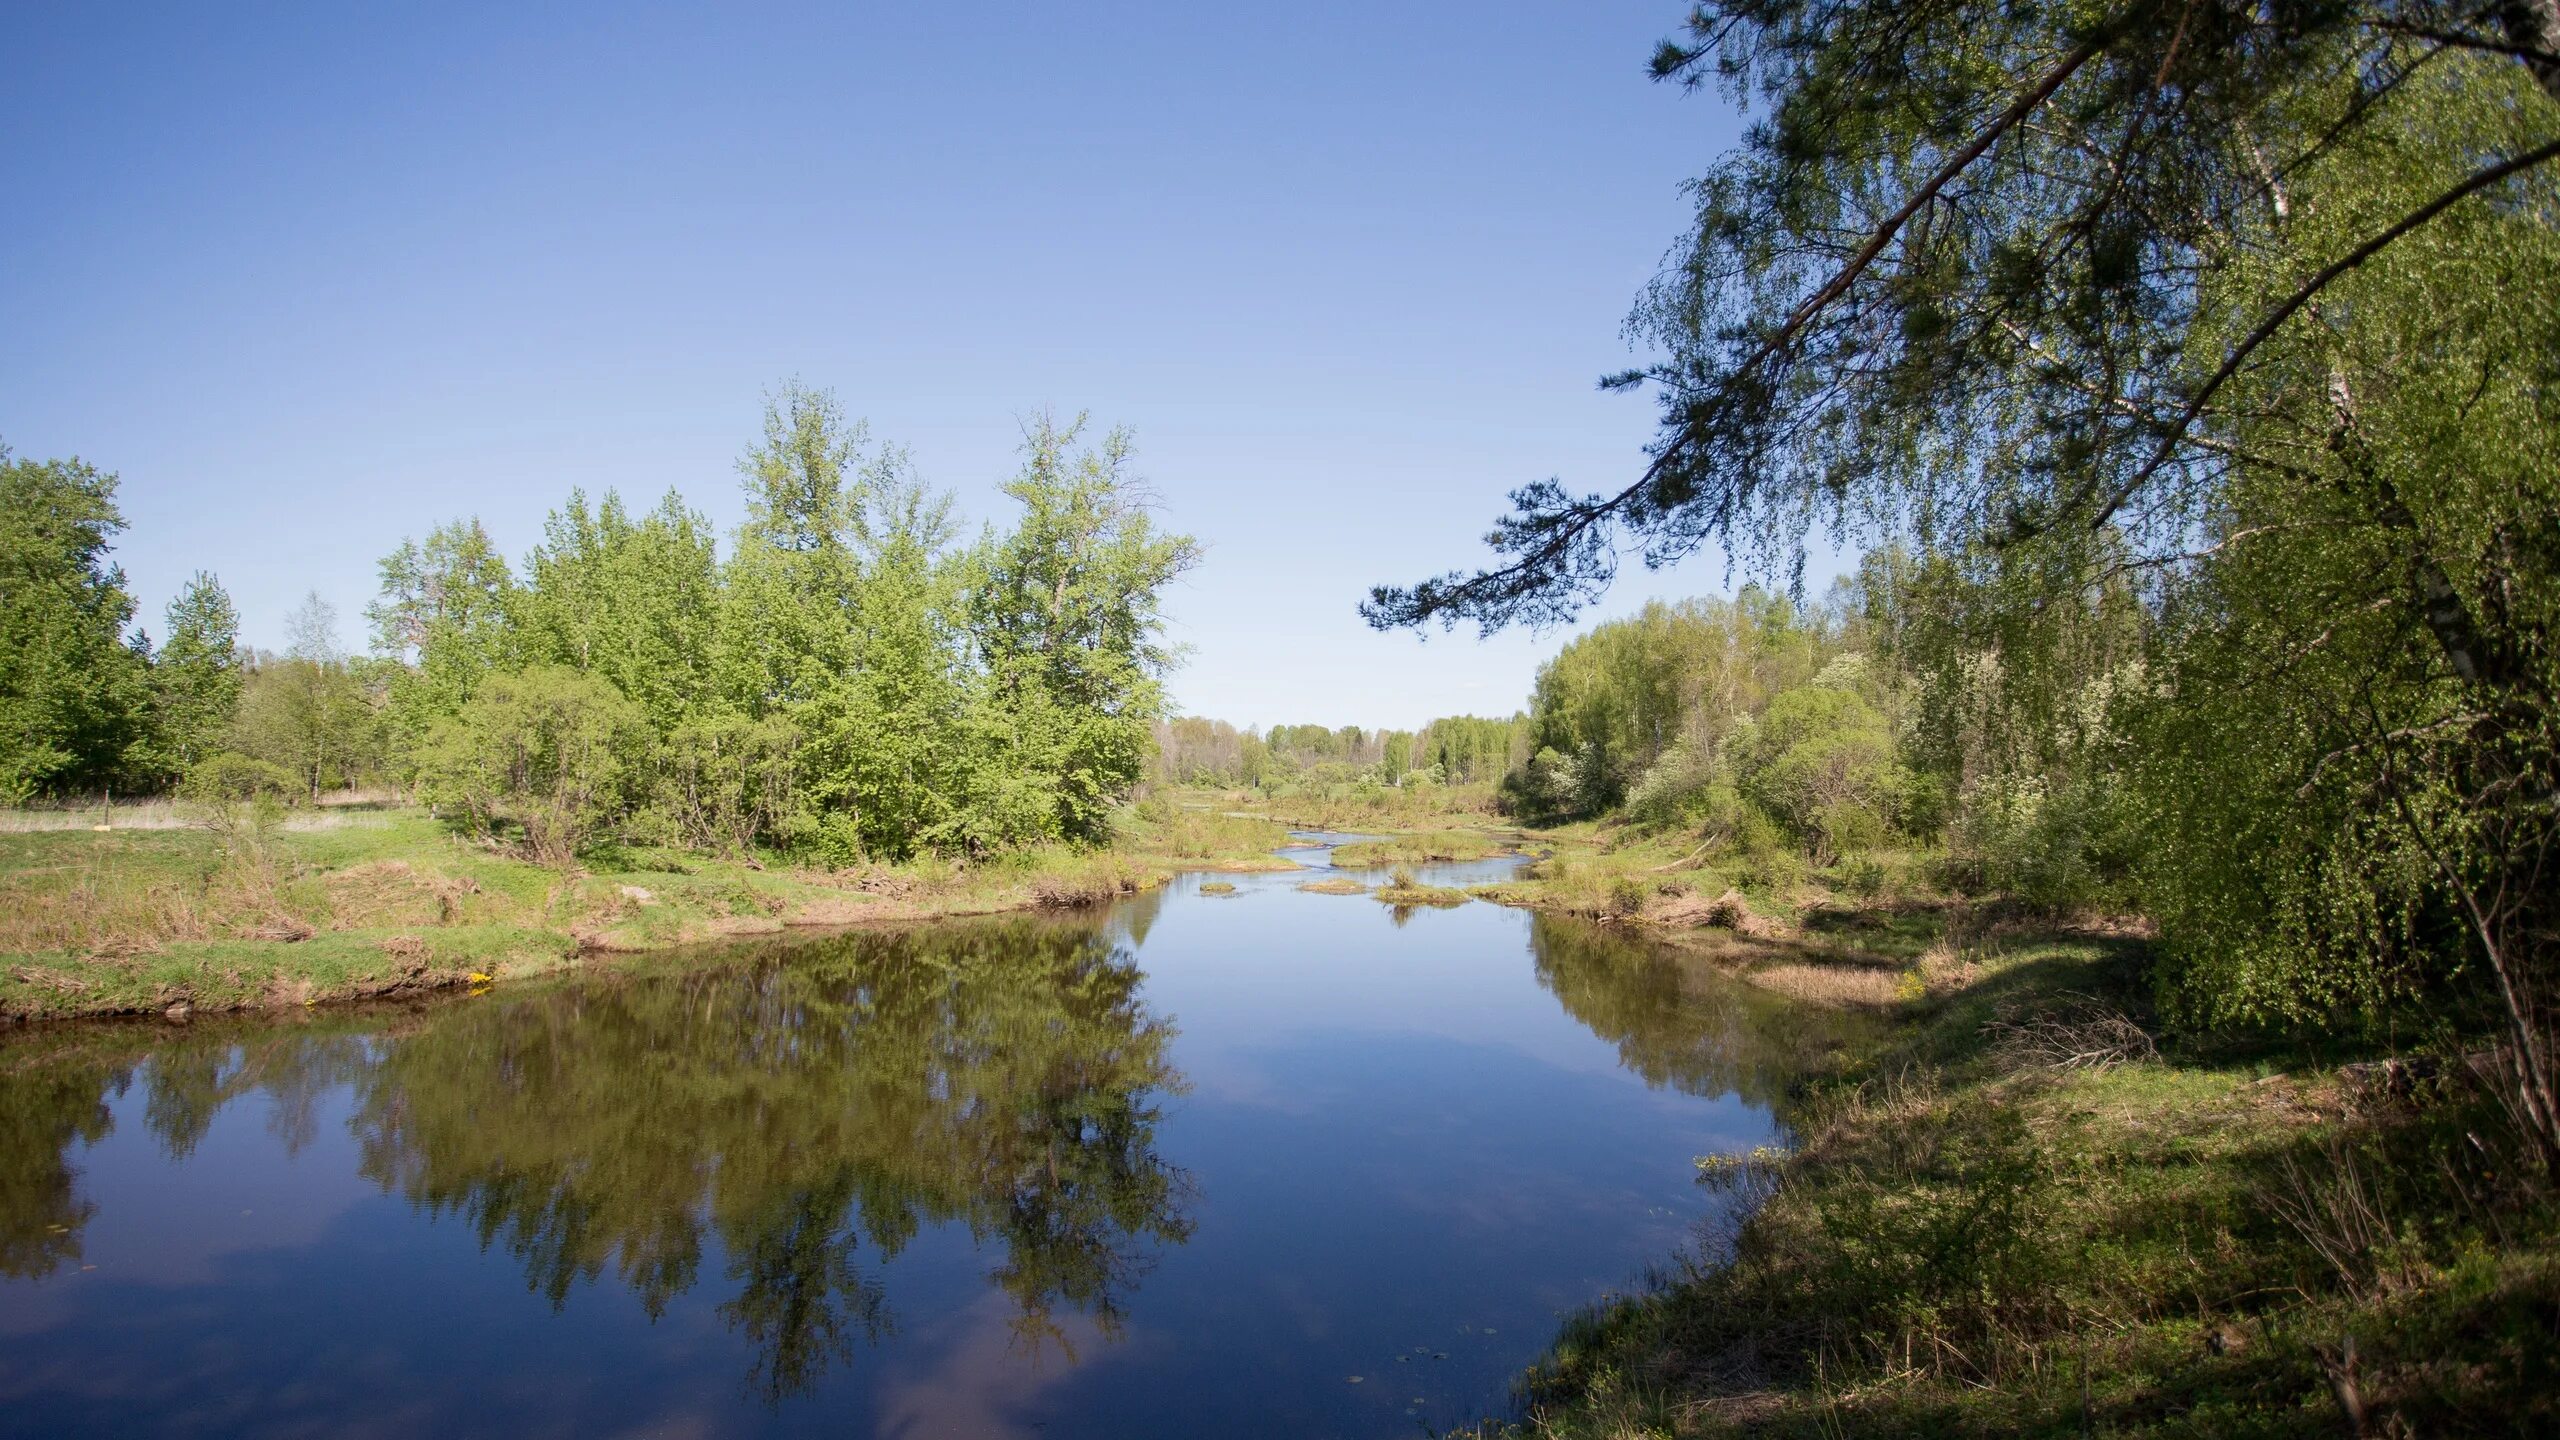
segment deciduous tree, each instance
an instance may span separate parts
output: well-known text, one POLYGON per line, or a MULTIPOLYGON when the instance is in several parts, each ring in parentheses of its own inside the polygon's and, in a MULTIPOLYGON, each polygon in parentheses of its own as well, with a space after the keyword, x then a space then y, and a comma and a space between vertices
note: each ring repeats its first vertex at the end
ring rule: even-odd
POLYGON ((78 460, 16 461, 0 445, 0 803, 20 803, 37 794, 100 787, 117 779, 136 734, 146 692, 145 657, 124 635, 134 609, 121 569, 107 558, 111 540, 126 524, 115 502, 116 478, 78 460))

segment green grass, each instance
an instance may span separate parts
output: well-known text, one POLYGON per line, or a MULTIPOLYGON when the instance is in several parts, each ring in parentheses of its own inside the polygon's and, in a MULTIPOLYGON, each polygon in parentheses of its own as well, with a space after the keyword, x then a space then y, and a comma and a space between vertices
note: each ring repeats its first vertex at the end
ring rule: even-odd
POLYGON ((211 1010, 346 1000, 468 983, 473 975, 521 977, 559 968, 575 960, 580 945, 566 933, 513 926, 450 926, 412 933, 328 932, 294 944, 231 939, 173 942, 146 954, 103 957, 32 955, 13 961, 0 989, 10 1014, 29 1017, 161 1010, 180 1003, 211 1010))
POLYGON ((1466 904, 1471 897, 1465 890, 1420 884, 1408 870, 1400 868, 1394 871, 1389 881, 1371 892, 1373 898, 1382 902, 1401 907, 1417 906, 1452 907, 1466 904))
POLYGON ((1888 1040, 1813 1083, 1788 1117, 1799 1144, 1775 1162, 1708 1165, 1702 1182, 1737 1187, 1760 1208, 1726 1243, 1685 1259, 1656 1291, 1578 1317, 1524 1384, 1530 1411, 1512 1433, 1536 1437, 2152 1435, 2345 1435, 2338 1381, 2353 1389, 2370 1434, 2546 1434, 2560 1419, 2560 1243, 2552 1193, 2493 1091, 2462 1068, 2384 1095, 2301 1053, 2146 1042, 2141 944, 2119 939, 1999 934, 1922 954, 1909 974, 1928 977, 1888 1040))
POLYGON ((1184 863, 1184 867, 1239 871, 1292 869, 1295 863, 1270 853, 1290 842, 1286 827, 1269 818, 1230 813, 1208 799, 1163 797, 1132 807, 1121 815, 1114 849, 1184 863))
POLYGON ((228 844, 204 828, 0 830, 0 1017, 38 1018, 162 1009, 177 1003, 213 1010, 344 999, 459 983, 475 972, 505 979, 561 967, 582 954, 645 951, 799 925, 868 924, 1096 903, 1155 887, 1180 869, 1296 869, 1269 852, 1287 837, 1273 821, 1167 809, 1129 818, 1115 847, 1101 851, 1058 847, 1009 853, 973 865, 935 856, 828 872, 796 868, 780 856, 718 857, 631 846, 597 847, 575 872, 552 870, 460 837, 416 808, 333 812, 327 825, 277 829, 252 847, 228 844))
POLYGON ((1315 783, 1302 779, 1278 784, 1268 791, 1190 792, 1200 796, 1215 796, 1220 808, 1263 813, 1297 827, 1341 831, 1415 831, 1448 830, 1500 823, 1493 784, 1389 787, 1372 784, 1315 783))
POLYGON ((1352 842, 1333 848, 1330 863, 1344 869, 1374 869, 1402 865, 1480 860, 1513 852, 1507 840, 1478 830, 1433 830, 1352 842))

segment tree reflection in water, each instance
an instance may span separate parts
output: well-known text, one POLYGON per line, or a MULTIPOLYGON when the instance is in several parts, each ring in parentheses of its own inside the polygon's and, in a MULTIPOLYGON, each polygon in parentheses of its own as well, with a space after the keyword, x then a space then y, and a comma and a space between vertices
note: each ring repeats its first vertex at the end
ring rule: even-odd
POLYGON ((1622 1066, 1652 1085, 1710 1098, 1731 1094, 1785 1116, 1790 1084, 1827 1051, 1840 1046, 1867 1023, 1858 1016, 1794 1002, 1716 970, 1708 960, 1603 924, 1542 913, 1532 919, 1531 936, 1537 979, 1575 1019, 1617 1048, 1622 1066))
POLYGON ((800 1392, 893 1324, 880 1270, 926 1227, 957 1223, 996 1258, 988 1279, 1013 1299, 1022 1343, 1066 1342, 1061 1311, 1086 1315, 1111 1336, 1156 1246, 1186 1239, 1187 1180, 1154 1150, 1159 1098, 1178 1089, 1167 1026, 1145 1009, 1131 952, 1095 925, 1015 919, 797 943, 708 966, 676 959, 512 994, 316 1020, 203 1022, 180 1033, 154 1027, 79 1027, 31 1039, 0 1057, 0 1274, 34 1276, 76 1259, 91 1207, 79 1197, 71 1147, 108 1133, 108 1096, 145 1086, 145 1122, 173 1158, 187 1154, 225 1106, 254 1093, 270 1101, 270 1126, 289 1150, 312 1138, 320 1096, 348 1086, 363 1174, 433 1213, 456 1215, 511 1256, 554 1307, 610 1269, 654 1317, 699 1282, 709 1239, 723 1256, 721 1316, 751 1345, 751 1387, 772 1400, 800 1392))

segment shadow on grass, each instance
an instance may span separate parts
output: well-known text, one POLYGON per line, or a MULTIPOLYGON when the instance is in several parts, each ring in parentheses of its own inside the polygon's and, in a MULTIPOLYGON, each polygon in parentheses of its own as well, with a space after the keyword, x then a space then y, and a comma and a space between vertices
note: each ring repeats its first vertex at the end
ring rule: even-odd
POLYGON ((2560 1414, 2560 1235, 2552 1196, 2490 1085, 2468 1066, 2419 1068, 2415 1081, 2377 1092, 2283 1039, 2168 1046, 2132 1063, 2032 1064, 2009 1042, 2019 1016, 2107 1012, 2157 1028, 2139 939, 2011 933, 1948 961, 1953 992, 1912 1005, 1896 1033, 1810 1084, 1789 1107, 1801 1146, 1758 1179, 1770 1198, 1730 1244, 1708 1246, 1658 1291, 1577 1317, 1523 1388, 1525 1415, 1508 1433, 1549 1437, 1664 1435, 2323 1435, 2350 1433, 2343 1394, 2365 1415, 2365 1434, 2554 1433, 2560 1414))

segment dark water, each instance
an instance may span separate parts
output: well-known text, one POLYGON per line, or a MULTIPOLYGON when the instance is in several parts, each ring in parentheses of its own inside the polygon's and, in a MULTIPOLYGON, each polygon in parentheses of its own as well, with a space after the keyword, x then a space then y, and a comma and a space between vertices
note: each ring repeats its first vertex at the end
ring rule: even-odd
MULTIPOLYGON (((0 1430, 10 1434, 305 1435, 1403 1436, 1505 1410, 1509 1379, 1551 1339, 1559 1314, 1640 1280, 1722 1202, 1693 1183, 1692 1157, 1770 1141, 1769 1101, 1820 1038, 1802 1015, 1603 930, 1482 904, 1401 914, 1366 898, 1298 894, 1299 875, 1235 876, 1236 896, 1201 895, 1199 877, 1082 922, 1007 919, 704 951, 430 1003, 247 1020, 56 1027, 0 1036, 0 1430)), ((1499 867, 1436 867, 1430 880, 1481 878, 1499 867)))

